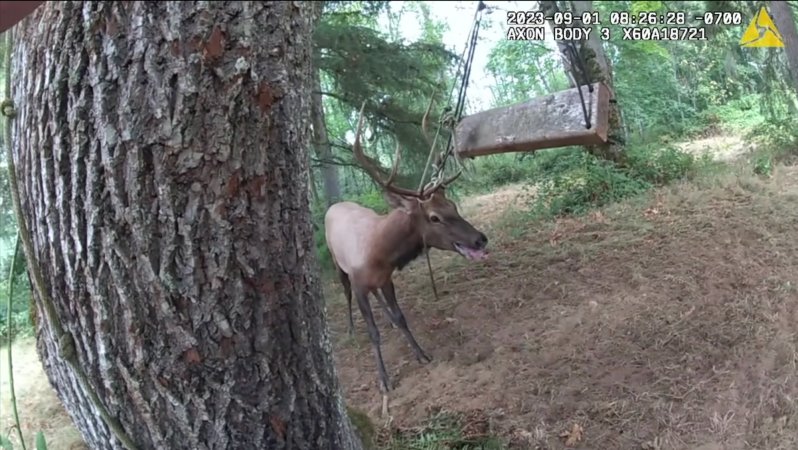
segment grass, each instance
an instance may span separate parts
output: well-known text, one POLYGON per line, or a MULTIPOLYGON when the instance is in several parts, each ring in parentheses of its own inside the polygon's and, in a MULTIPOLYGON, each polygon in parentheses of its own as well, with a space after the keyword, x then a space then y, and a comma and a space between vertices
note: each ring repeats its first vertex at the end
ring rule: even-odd
POLYGON ((488 418, 479 411, 473 411, 469 414, 465 414, 446 411, 436 411, 419 426, 391 430, 390 434, 384 434, 379 444, 381 449, 388 450, 442 450, 446 449, 473 450, 500 450, 504 448, 500 439, 492 435, 488 418))

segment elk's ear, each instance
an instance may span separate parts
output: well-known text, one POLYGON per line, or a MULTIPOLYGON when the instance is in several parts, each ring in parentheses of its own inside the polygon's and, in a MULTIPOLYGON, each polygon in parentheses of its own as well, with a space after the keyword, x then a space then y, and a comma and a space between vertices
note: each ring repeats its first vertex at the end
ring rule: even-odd
POLYGON ((382 195, 391 208, 395 209, 399 209, 404 211, 408 213, 412 213, 413 209, 418 207, 418 202, 416 198, 403 196, 389 191, 384 191, 382 195))

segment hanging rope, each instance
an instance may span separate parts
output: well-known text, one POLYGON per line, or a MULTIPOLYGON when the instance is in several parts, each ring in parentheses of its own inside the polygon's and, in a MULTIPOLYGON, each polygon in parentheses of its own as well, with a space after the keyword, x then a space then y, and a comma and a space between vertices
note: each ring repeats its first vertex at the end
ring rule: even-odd
MULTIPOLYGON (((486 5, 481 1, 479 1, 474 17, 470 34, 458 64, 456 75, 460 75, 460 69, 463 68, 457 100, 453 115, 449 113, 451 109, 451 90, 450 94, 449 103, 445 109, 439 121, 426 163, 419 184, 419 190, 423 189, 425 179, 431 163, 441 128, 445 125, 450 129, 450 133, 446 150, 442 153, 440 162, 435 164, 435 172, 432 176, 428 185, 434 183, 443 175, 446 162, 453 148, 454 128, 461 118, 465 102, 465 96, 470 77, 471 69, 479 30, 482 18, 482 11, 486 9, 486 5)), ((439 300, 429 253, 429 247, 424 243, 426 261, 433 291, 436 301, 439 300)), ((436 92, 432 92, 430 103, 425 114, 425 120, 431 110, 436 92)), ((455 79, 452 83, 452 92, 454 88, 455 79)), ((422 127, 426 127, 426 123, 422 123, 422 127)))
POLYGON ((447 146, 440 165, 437 170, 436 177, 441 176, 445 169, 445 165, 448 158, 454 150, 453 142, 454 140, 454 128, 461 119, 465 105, 467 89, 470 82, 470 77, 476 46, 481 25, 482 14, 486 7, 485 3, 480 1, 478 5, 470 37, 467 44, 468 55, 465 60, 463 74, 459 89, 457 100, 453 114, 449 119, 450 134, 447 142, 447 146))
POLYGON ((592 95, 593 91, 593 87, 590 81, 589 76, 584 66, 583 60, 581 56, 581 53, 573 41, 566 41, 566 53, 571 65, 572 72, 581 78, 581 82, 574 76, 572 79, 577 89, 579 96, 585 121, 585 125, 587 129, 591 128, 592 111, 587 106, 581 88, 585 84, 588 88, 588 90, 592 95))
POLYGON ((431 154, 419 185, 424 186, 424 182, 436 141, 442 127, 446 126, 450 131, 445 150, 441 153, 439 161, 428 184, 433 183, 442 176, 446 163, 454 148, 453 144, 454 138, 454 128, 462 117, 465 104, 467 90, 470 80, 470 76, 483 13, 487 7, 484 2, 479 1, 474 17, 469 35, 459 61, 455 79, 452 85, 449 102, 442 115, 437 128, 433 146, 430 150, 431 154), (450 105, 454 89, 454 84, 459 80, 459 86, 457 92, 457 98, 454 108, 450 105))

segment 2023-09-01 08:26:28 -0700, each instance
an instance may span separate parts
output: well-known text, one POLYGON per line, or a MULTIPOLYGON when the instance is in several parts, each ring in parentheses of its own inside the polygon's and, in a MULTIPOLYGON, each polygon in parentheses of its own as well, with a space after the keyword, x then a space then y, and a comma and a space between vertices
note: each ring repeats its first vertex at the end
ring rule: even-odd
MULTIPOLYGON (((626 12, 612 13, 610 22, 614 24, 646 24, 650 26, 630 26, 615 30, 605 27, 594 28, 592 24, 601 25, 597 11, 586 12, 576 16, 570 12, 559 12, 549 17, 538 11, 508 11, 507 16, 508 28, 506 34, 507 40, 532 40, 541 41, 547 39, 549 32, 554 41, 581 41, 589 39, 596 32, 601 40, 607 41, 619 36, 621 40, 650 41, 680 40, 685 41, 706 41, 707 37, 705 28, 697 26, 678 26, 686 23, 686 12, 669 12, 665 13, 643 12, 632 14, 626 12), (544 25, 547 21, 552 24, 550 29, 544 25), (576 22, 581 22, 584 26, 579 26, 576 22)), ((729 15, 729 23, 734 21, 729 15)), ((705 16, 714 17, 710 13, 705 16)), ((714 21, 712 18, 705 21, 714 21)))
MULTIPOLYGON (((601 26, 606 24, 598 11, 587 11, 576 14, 570 11, 559 11, 547 16, 543 11, 517 10, 519 11, 507 11, 506 24, 510 26, 544 26, 547 22, 555 26, 601 26)), ((611 11, 608 16, 610 25, 672 26, 686 26, 691 15, 685 11, 666 11, 662 12, 650 11, 640 11, 636 13, 625 11, 611 11)), ((743 14, 739 11, 707 11, 700 14, 693 15, 692 19, 699 23, 706 25, 741 25, 743 21, 743 14)))

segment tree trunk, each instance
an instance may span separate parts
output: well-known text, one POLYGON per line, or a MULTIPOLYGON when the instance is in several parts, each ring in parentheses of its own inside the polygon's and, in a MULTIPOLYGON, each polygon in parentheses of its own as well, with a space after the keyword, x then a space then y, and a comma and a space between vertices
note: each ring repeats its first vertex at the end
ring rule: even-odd
MULTIPOLYGON (((575 42, 577 50, 582 57, 584 68, 587 73, 587 80, 583 80, 578 67, 572 67, 570 53, 565 42, 558 42, 558 47, 560 51, 565 69, 571 76, 570 86, 575 87, 574 80, 582 85, 603 81, 609 88, 614 93, 613 69, 610 62, 604 50, 596 26, 591 26, 592 30, 589 39, 575 42)), ((621 119, 620 107, 614 100, 613 94, 609 110, 609 125, 608 140, 606 144, 587 147, 588 151, 600 157, 614 161, 622 166, 625 162, 623 123, 621 119)), ((560 10, 555 0, 540 0, 540 8, 547 17, 551 17, 560 10)), ((574 17, 580 17, 583 12, 592 11, 592 1, 573 1, 574 9, 573 13, 574 17)), ((549 25, 556 27, 552 20, 549 25)), ((570 25, 574 26, 585 27, 585 25, 570 25)))
MULTIPOLYGON (((317 158, 321 160, 321 174, 326 203, 329 206, 341 199, 341 193, 340 180, 337 166, 331 163, 333 156, 327 130, 324 110, 319 67, 313 66, 313 83, 311 113, 312 127, 313 125, 314 148, 317 158)), ((322 19, 324 2, 312 2, 311 6, 314 25, 322 19)))
POLYGON ((341 192, 338 173, 337 166, 331 162, 333 157, 326 126, 319 71, 314 68, 314 84, 312 96, 312 107, 311 112, 313 128, 314 146, 317 156, 321 161, 321 173, 324 192, 327 205, 330 205, 340 200, 341 196, 341 192))
MULTIPOLYGON (((360 449, 344 407, 334 367, 310 225, 306 171, 311 79, 311 14, 305 2, 49 2, 17 26, 17 47, 13 58, 14 100, 19 114, 14 122, 14 155, 24 218, 32 234, 33 258, 43 270, 44 287, 65 330, 74 336, 77 359, 99 399, 139 449, 360 449)), ((38 348, 47 376, 90 448, 121 449, 71 369, 58 354, 57 339, 43 309, 43 297, 39 291, 33 296, 41 319, 37 332, 38 348)))
POLYGON ((785 53, 788 64, 790 79, 794 90, 798 95, 798 33, 790 5, 784 1, 770 1, 768 7, 775 25, 782 37, 784 45, 783 49, 785 53))

